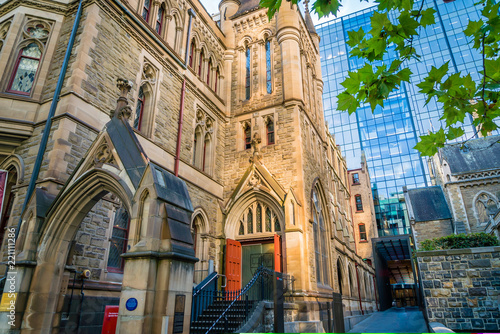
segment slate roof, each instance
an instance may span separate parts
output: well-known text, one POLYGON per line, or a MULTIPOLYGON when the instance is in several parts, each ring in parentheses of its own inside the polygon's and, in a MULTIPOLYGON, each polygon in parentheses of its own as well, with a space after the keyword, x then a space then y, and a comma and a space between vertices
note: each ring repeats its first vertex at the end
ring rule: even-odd
POLYGON ((230 18, 235 18, 245 14, 252 11, 259 9, 259 4, 260 0, 240 0, 241 3, 238 9, 238 11, 230 18))
POLYGON ((36 188, 35 190, 36 202, 36 213, 37 217, 45 218, 49 208, 50 208, 56 196, 49 193, 45 190, 41 188, 36 188))
POLYGON ((442 189, 440 186, 433 186, 431 187, 427 187, 408 190, 408 195, 415 221, 420 222, 438 220, 451 219, 452 217, 442 189))
POLYGON ((447 145, 440 150, 441 158, 446 160, 450 168, 452 174, 460 174, 473 173, 481 171, 496 169, 500 169, 500 135, 497 135, 471 140, 467 142, 464 150, 461 143, 447 145))
POLYGON ((146 155, 133 131, 127 122, 114 116, 106 125, 107 131, 131 181, 136 188, 138 187, 146 168, 146 160, 145 162, 146 155))

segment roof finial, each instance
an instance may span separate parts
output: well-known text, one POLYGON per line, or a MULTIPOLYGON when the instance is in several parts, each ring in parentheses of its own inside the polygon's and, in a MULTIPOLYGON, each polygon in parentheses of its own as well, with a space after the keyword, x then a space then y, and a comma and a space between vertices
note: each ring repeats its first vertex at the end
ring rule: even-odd
POLYGON ((305 11, 308 12, 309 12, 308 3, 309 5, 309 0, 304 0, 305 11))

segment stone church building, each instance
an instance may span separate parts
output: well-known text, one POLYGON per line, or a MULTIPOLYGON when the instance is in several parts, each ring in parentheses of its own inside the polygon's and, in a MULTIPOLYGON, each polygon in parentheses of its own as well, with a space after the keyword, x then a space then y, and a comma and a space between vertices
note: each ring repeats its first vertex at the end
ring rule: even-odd
POLYGON ((350 185, 344 157, 327 128, 323 116, 319 41, 310 16, 284 0, 278 14, 270 21, 257 0, 224 0, 219 4, 220 20, 215 22, 198 0, 103 0, 61 1, 3 0, 0 6, 0 174, 4 178, 1 223, 3 261, 0 276, 16 276, 5 284, 0 311, 0 331, 17 330, 22 333, 77 332, 86 325, 88 330, 101 330, 104 305, 119 305, 118 327, 119 333, 189 333, 192 289, 213 271, 226 276, 226 289, 241 289, 251 278, 256 268, 243 260, 257 255, 268 268, 288 274, 294 283, 289 299, 296 307, 288 320, 325 321, 327 307, 334 293, 341 293, 345 317, 353 317, 375 311, 374 269, 355 253, 358 228, 354 229, 350 185), (174 322, 175 315, 184 313, 179 324, 174 322), (131 299, 136 301, 135 309, 128 306, 131 299))

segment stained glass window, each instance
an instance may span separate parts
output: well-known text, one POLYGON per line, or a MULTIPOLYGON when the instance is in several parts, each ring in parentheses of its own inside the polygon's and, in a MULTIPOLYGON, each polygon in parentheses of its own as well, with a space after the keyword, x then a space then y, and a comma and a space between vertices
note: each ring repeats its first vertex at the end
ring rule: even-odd
POLYGON ((11 82, 10 86, 9 91, 27 95, 31 92, 40 61, 42 53, 39 47, 36 43, 31 43, 20 51, 18 59, 11 82))
POLYGON ((149 17, 150 7, 150 0, 145 0, 144 3, 142 15, 142 18, 147 22, 149 17))
POLYGON ((239 233, 237 234, 241 235, 244 235, 244 225, 242 221, 240 221, 239 233))
POLYGON ((164 11, 163 6, 159 8, 156 23, 156 32, 159 34, 161 34, 163 23, 163 15, 164 11))
POLYGON ((257 211, 256 220, 257 218, 256 224, 256 228, 257 232, 262 232, 262 208, 260 204, 259 203, 257 207, 257 211))
POLYGON ((39 38, 44 38, 48 36, 49 32, 42 24, 39 24, 34 27, 29 27, 27 30, 28 33, 31 37, 41 39, 39 38))
POLYGON ((134 128, 138 130, 141 130, 142 120, 144 110, 145 100, 145 96, 143 90, 143 86, 141 86, 139 90, 138 99, 136 109, 136 114, 134 122, 134 128))
POLYGON ((279 222, 276 216, 274 220, 275 224, 275 232, 277 232, 281 231, 280 223, 279 222))
POLYGON ((271 212, 269 208, 266 209, 265 226, 266 232, 270 232, 272 231, 272 227, 271 220, 272 222, 271 212))
POLYGON ((252 209, 249 209, 249 211, 247 217, 247 233, 253 233, 253 214, 252 209))
POLYGON ((119 208, 115 213, 112 234, 110 241, 109 255, 107 264, 108 268, 113 268, 117 271, 123 271, 123 258, 121 258, 121 254, 125 253, 128 240, 128 234, 129 216, 127 211, 123 208, 119 208))
POLYGON ((250 49, 248 46, 246 49, 246 65, 245 84, 245 90, 246 100, 249 100, 250 98, 250 67, 251 61, 250 56, 250 49))
POLYGON ((266 59, 266 86, 267 92, 269 95, 272 91, 271 71, 271 53, 270 42, 271 41, 267 40, 265 45, 266 59))

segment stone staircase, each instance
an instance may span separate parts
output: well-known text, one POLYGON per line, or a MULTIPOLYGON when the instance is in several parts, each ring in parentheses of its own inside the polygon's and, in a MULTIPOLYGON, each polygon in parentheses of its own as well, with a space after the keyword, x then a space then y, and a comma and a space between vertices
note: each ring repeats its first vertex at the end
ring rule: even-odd
MULTIPOLYGON (((236 301, 233 305, 227 312, 225 315, 210 332, 210 334, 229 333, 233 333, 244 324, 246 318, 246 314, 250 315, 254 310, 258 302, 254 301, 243 301, 236 301), (225 319, 225 318, 227 318, 227 323, 225 319)), ((217 300, 200 314, 197 320, 191 323, 190 334, 205 334, 214 323, 227 308, 232 301, 230 300, 217 300)))

